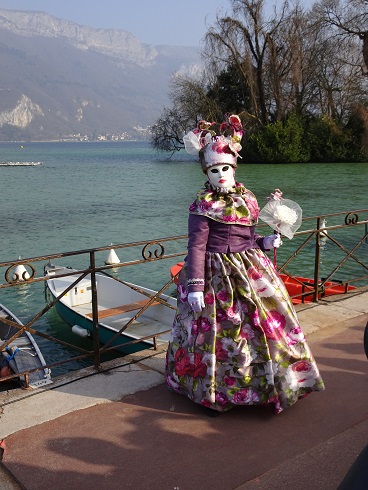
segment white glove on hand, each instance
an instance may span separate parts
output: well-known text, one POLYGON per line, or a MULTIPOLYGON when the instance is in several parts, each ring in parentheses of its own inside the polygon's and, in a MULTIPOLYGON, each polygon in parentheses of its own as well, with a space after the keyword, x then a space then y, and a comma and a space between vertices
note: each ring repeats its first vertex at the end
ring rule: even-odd
POLYGON ((273 248, 279 248, 282 244, 281 236, 278 234, 274 234, 264 238, 263 243, 264 246, 266 250, 269 250, 273 248))
POLYGON ((190 292, 188 295, 188 302, 194 312, 200 312, 205 305, 204 303, 204 299, 203 292, 190 292))

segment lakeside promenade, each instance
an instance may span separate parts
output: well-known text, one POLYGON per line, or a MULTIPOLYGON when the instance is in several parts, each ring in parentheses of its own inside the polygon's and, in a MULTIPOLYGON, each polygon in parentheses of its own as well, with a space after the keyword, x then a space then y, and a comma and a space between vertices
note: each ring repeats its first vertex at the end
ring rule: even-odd
MULTIPOLYGON (((239 407, 215 418, 208 417, 199 406, 167 389, 164 378, 165 351, 145 351, 105 363, 101 372, 88 368, 55 380, 54 384, 41 390, 0 393, 0 437, 3 453, 0 468, 0 490, 24 489, 29 490, 99 489, 244 490, 292 489, 297 490, 332 490, 338 488, 357 457, 368 445, 368 361, 363 350, 363 336, 368 317, 368 288, 356 293, 321 300, 318 304, 297 305, 298 316, 326 385, 326 391, 312 394, 275 417, 269 407, 239 407)), ((368 487, 355 485, 340 487, 352 490, 368 487)))

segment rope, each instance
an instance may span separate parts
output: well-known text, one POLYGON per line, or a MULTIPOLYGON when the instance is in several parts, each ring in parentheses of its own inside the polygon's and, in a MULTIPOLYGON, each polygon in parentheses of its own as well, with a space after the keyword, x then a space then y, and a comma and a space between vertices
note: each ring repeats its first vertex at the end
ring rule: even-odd
MULTIPOLYGON (((16 354, 19 350, 19 348, 16 348, 11 355, 6 356, 6 359, 8 362, 13 359, 16 354)), ((11 352, 8 346, 6 347, 6 351, 10 353, 11 352)))

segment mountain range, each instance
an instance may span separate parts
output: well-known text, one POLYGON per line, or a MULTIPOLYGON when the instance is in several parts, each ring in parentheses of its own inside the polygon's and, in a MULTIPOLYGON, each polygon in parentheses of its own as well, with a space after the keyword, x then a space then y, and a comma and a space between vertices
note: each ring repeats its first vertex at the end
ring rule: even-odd
POLYGON ((175 73, 192 74, 202 69, 198 47, 156 46, 141 43, 134 35, 124 30, 92 28, 57 18, 43 12, 31 12, 0 9, 0 141, 40 141, 80 139, 147 139, 149 128, 161 114, 163 107, 169 103, 168 98, 170 77, 175 73))

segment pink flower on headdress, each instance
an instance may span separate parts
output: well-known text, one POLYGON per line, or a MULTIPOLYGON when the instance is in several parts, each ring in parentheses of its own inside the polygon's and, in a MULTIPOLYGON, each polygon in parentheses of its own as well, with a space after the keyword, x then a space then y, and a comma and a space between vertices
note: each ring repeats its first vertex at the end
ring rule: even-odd
POLYGON ((233 128, 235 132, 239 132, 243 130, 242 124, 240 119, 239 116, 235 115, 231 115, 230 117, 229 115, 229 122, 230 124, 233 128))
POLYGON ((227 120, 220 125, 220 133, 222 134, 226 134, 227 136, 231 135, 234 139, 234 137, 238 137, 239 141, 240 142, 243 131, 243 129, 241 121, 238 115, 232 115, 231 116, 227 116, 227 120))
POLYGON ((217 140, 219 141, 215 141, 212 145, 212 150, 220 154, 221 153, 227 153, 227 154, 231 153, 228 143, 223 140, 217 140))

